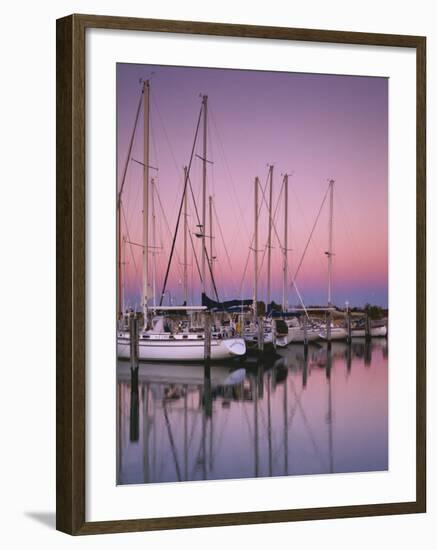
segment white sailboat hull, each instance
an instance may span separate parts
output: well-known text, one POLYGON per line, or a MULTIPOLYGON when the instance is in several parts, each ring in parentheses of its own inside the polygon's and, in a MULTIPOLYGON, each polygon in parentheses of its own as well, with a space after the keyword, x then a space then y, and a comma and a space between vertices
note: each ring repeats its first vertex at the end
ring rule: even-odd
MULTIPOLYGON (((291 343, 305 343, 305 337, 304 330, 299 327, 289 327, 288 334, 284 335, 277 336, 277 345, 280 347, 285 347, 291 343)), ((317 331, 312 329, 307 329, 307 342, 315 341, 319 339, 319 335, 317 331)))
MULTIPOLYGON (((243 337, 246 344, 246 345, 252 349, 258 346, 258 332, 254 333, 245 333, 243 337)), ((273 339, 272 334, 271 332, 264 334, 264 338, 263 341, 264 345, 270 345, 273 343, 273 339)), ((279 341, 279 336, 276 340, 276 344, 280 346, 282 345, 279 341)))
MULTIPOLYGON (((347 338, 347 333, 346 329, 339 327, 332 327, 331 330, 331 340, 342 340, 347 338)), ((326 328, 320 332, 319 333, 319 337, 324 340, 328 339, 326 328)))
MULTIPOLYGON (((287 337, 288 343, 303 343, 305 340, 305 333, 303 328, 297 327, 289 327, 287 337)), ((319 339, 319 335, 317 331, 313 329, 307 329, 307 342, 314 341, 319 339)))
MULTIPOLYGON (((139 361, 145 361, 198 362, 204 360, 204 339, 186 339, 179 338, 169 339, 167 334, 161 338, 139 339, 139 361)), ((221 339, 211 338, 211 361, 230 359, 236 357, 243 356, 246 352, 246 348, 244 340, 240 338, 229 338, 221 339)), ((130 359, 130 339, 128 335, 119 336, 117 339, 117 353, 119 358, 124 359, 130 359)))
MULTIPOLYGON (((381 326, 379 327, 371 327, 370 332, 370 336, 373 337, 383 337, 387 336, 387 327, 385 326, 381 326)), ((365 337, 366 333, 365 329, 352 329, 351 332, 351 336, 355 338, 356 337, 365 337)))

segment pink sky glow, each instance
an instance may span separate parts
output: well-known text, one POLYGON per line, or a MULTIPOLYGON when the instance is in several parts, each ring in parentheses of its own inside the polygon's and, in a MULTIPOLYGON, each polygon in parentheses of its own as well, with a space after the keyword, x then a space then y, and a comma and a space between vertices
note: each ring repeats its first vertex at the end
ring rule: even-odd
MULTIPOLYGON (((334 214, 334 253, 333 302, 340 307, 348 300, 352 305, 363 305, 367 302, 387 306, 388 264, 388 80, 383 78, 303 74, 117 64, 117 156, 118 162, 117 185, 120 185, 140 92, 139 78, 151 78, 150 164, 159 168, 159 172, 152 172, 165 215, 156 200, 156 242, 148 241, 160 252, 150 259, 156 262, 156 290, 160 295, 183 188, 183 166, 188 164, 201 102, 200 94, 208 94, 208 157, 214 164, 208 165, 207 184, 215 206, 214 223, 214 270, 220 299, 251 298, 253 293, 253 259, 249 249, 253 232, 254 177, 258 176, 263 187, 267 180, 268 164, 274 164, 274 209, 280 196, 283 172, 292 173, 289 179, 289 225, 288 229, 290 277, 288 292, 290 305, 300 303, 290 280, 299 262, 330 178, 335 179, 334 214)), ((296 281, 297 286, 305 304, 326 304, 327 292, 328 202, 326 202, 296 281)), ((122 234, 134 242, 142 243, 142 166, 130 161, 122 199, 123 211, 122 234)), ((142 270, 141 248, 127 246, 124 283, 126 305, 140 306, 142 270)), ((165 302, 182 303, 182 233, 180 229, 165 302)), ((274 236, 272 255, 272 298, 280 304, 282 293, 282 253, 274 236)), ((189 249, 189 302, 199 304, 201 287, 190 244, 189 249)), ((202 161, 194 158, 191 171, 193 189, 199 211, 201 206, 202 161)), ((141 114, 131 158, 142 161, 143 130, 141 114)), ((267 242, 268 213, 263 205, 260 218, 259 247, 264 250, 267 242)), ((280 199, 274 223, 283 240, 283 203, 280 199)), ((260 275, 259 299, 266 299, 266 257, 260 275)), ((193 204, 190 197, 189 227, 192 234, 197 230, 193 204)), ((196 253, 200 259, 200 240, 194 237, 196 253)), ((196 152, 202 154, 202 136, 200 132, 196 152)), ((207 293, 212 295, 208 280, 207 293)))

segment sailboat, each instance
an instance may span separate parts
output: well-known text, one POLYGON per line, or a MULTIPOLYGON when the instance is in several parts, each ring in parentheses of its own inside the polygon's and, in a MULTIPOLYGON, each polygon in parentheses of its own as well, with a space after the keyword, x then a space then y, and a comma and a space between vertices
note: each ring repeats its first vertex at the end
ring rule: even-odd
MULTIPOLYGON (((335 180, 331 179, 329 181, 330 202, 329 213, 329 248, 326 254, 328 262, 328 309, 332 310, 333 306, 332 301, 332 268, 333 246, 333 210, 334 188, 335 180)), ((321 330, 319 333, 320 338, 330 341, 333 340, 341 340, 347 338, 347 332, 345 328, 334 325, 331 319, 331 315, 328 316, 326 323, 321 326, 321 330)))
POLYGON ((347 338, 347 332, 345 328, 334 325, 331 321, 330 331, 326 323, 320 326, 321 330, 319 333, 319 337, 324 340, 343 340, 347 338))
MULTIPOLYGON (((203 312, 205 323, 211 319, 203 306, 181 306, 162 307, 162 299, 164 295, 165 283, 160 305, 149 306, 149 284, 148 280, 149 264, 149 117, 150 83, 147 79, 143 83, 141 92, 144 112, 144 130, 143 185, 143 287, 142 294, 144 325, 138 336, 138 357, 140 361, 184 361, 192 362, 203 361, 208 353, 210 360, 214 361, 243 356, 247 352, 244 340, 235 336, 232 329, 228 327, 220 327, 207 333, 205 327, 198 329, 192 327, 188 316, 193 312, 203 312), (173 313, 188 318, 185 322, 174 323, 167 317, 173 313)), ((203 187, 202 232, 202 278, 205 291, 205 272, 206 250, 205 235, 206 171, 207 153, 206 149, 207 139, 207 97, 205 94, 202 98, 202 106, 199 118, 203 113, 203 187)), ((119 358, 130 359, 130 332, 121 326, 117 332, 117 353, 119 358)), ((189 167, 185 172, 183 200, 186 208, 187 187, 189 175, 189 167)), ((165 282, 166 282, 171 261, 170 255, 165 282)), ((119 282, 121 277, 120 260, 119 262, 119 282)), ((117 208, 121 208, 120 195, 117 208)), ((186 266, 186 246, 184 246, 185 260, 186 266)), ((120 238, 120 220, 119 222, 119 240, 120 238)), ((187 219, 185 214, 185 225, 187 219)))
MULTIPOLYGON (((304 325, 299 322, 297 315, 290 315, 288 309, 287 287, 288 279, 288 174, 285 174, 283 182, 284 190, 284 240, 281 246, 283 253, 283 277, 282 316, 281 320, 273 319, 273 313, 264 319, 264 343, 270 344, 274 342, 277 347, 285 347, 292 342, 299 343, 314 341, 319 338, 318 329, 310 320, 305 309, 306 321, 304 325)), ((258 276, 258 223, 259 209, 258 200, 259 178, 255 178, 254 231, 253 245, 254 263, 254 284, 253 311, 255 317, 257 310, 258 276)), ((272 209, 273 165, 269 165, 269 190, 268 213, 269 218, 267 252, 267 304, 270 304, 272 230, 273 224, 272 209)), ((257 344, 259 337, 259 320, 255 320, 244 332, 244 338, 248 344, 257 344)))
MULTIPOLYGON (((366 337, 365 321, 361 322, 357 322, 351 329, 351 337, 356 338, 366 337)), ((382 323, 376 326, 370 326, 370 337, 387 337, 387 326, 382 323)))
POLYGON ((306 330, 295 316, 289 319, 285 319, 285 322, 288 328, 288 332, 286 336, 287 344, 294 343, 304 343, 305 341, 310 342, 315 341, 319 339, 319 328, 309 322, 306 330))
MULTIPOLYGON (((260 184, 258 176, 254 179, 254 224, 253 249, 254 259, 254 285, 252 306, 253 312, 253 320, 249 325, 244 328, 243 337, 248 346, 264 349, 265 343, 269 347, 278 344, 274 330, 273 321, 270 319, 263 319, 261 326, 261 321, 258 317, 258 251, 258 224, 259 210, 258 197, 260 184), (260 344, 260 338, 262 338, 262 347, 260 344)), ((269 165, 269 216, 268 237, 267 252, 268 256, 267 277, 267 304, 270 303, 271 260, 271 243, 272 221, 272 202, 273 180, 273 165, 269 165)), ((280 337, 279 346, 283 346, 283 341, 280 337)))
POLYGON ((282 310, 284 314, 284 321, 287 328, 287 333, 283 335, 279 335, 277 341, 279 346, 283 347, 291 343, 303 343, 317 340, 319 336, 317 328, 310 322, 306 309, 304 313, 306 318, 303 326, 297 316, 287 317, 288 309, 289 309, 287 288, 288 282, 288 182, 289 174, 285 174, 283 179, 284 193, 284 220, 283 265, 282 300, 282 310))
MULTIPOLYGON (((161 315, 154 315, 152 319, 152 328, 139 333, 139 361, 163 361, 199 362, 205 360, 205 331, 195 332, 186 327, 182 330, 171 331, 165 317, 161 315)), ((211 333, 211 360, 223 360, 245 355, 246 347, 243 339, 232 336, 232 332, 227 332, 222 329, 211 333)), ((119 358, 130 359, 130 335, 128 331, 119 331, 117 338, 117 349, 119 358)), ((180 307, 179 311, 187 311, 186 307, 180 307)))

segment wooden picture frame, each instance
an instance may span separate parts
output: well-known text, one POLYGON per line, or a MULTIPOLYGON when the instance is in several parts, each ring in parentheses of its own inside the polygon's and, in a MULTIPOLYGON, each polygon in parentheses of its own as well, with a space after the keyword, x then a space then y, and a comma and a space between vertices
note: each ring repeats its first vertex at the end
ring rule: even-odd
POLYGON ((232 525, 414 513, 426 511, 426 500, 426 288, 426 41, 425 37, 289 28, 162 20, 86 15, 71 15, 57 21, 57 171, 57 379, 56 383, 57 397, 56 424, 57 444, 57 530, 74 535, 232 525), (417 269, 416 448, 416 499, 410 502, 238 513, 96 522, 86 522, 85 473, 85 440, 86 418, 85 393, 85 253, 86 249, 85 226, 85 31, 90 28, 129 30, 135 31, 256 38, 408 48, 416 50, 417 119, 416 137, 417 269))

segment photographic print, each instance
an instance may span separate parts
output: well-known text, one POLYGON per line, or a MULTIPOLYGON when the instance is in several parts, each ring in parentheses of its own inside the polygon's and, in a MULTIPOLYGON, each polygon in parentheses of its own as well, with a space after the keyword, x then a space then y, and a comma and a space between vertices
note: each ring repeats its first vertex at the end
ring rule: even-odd
POLYGON ((117 284, 115 321, 117 325, 117 485, 378 471, 388 470, 388 79, 383 77, 317 74, 117 63, 117 184, 114 197, 117 207, 117 284))

